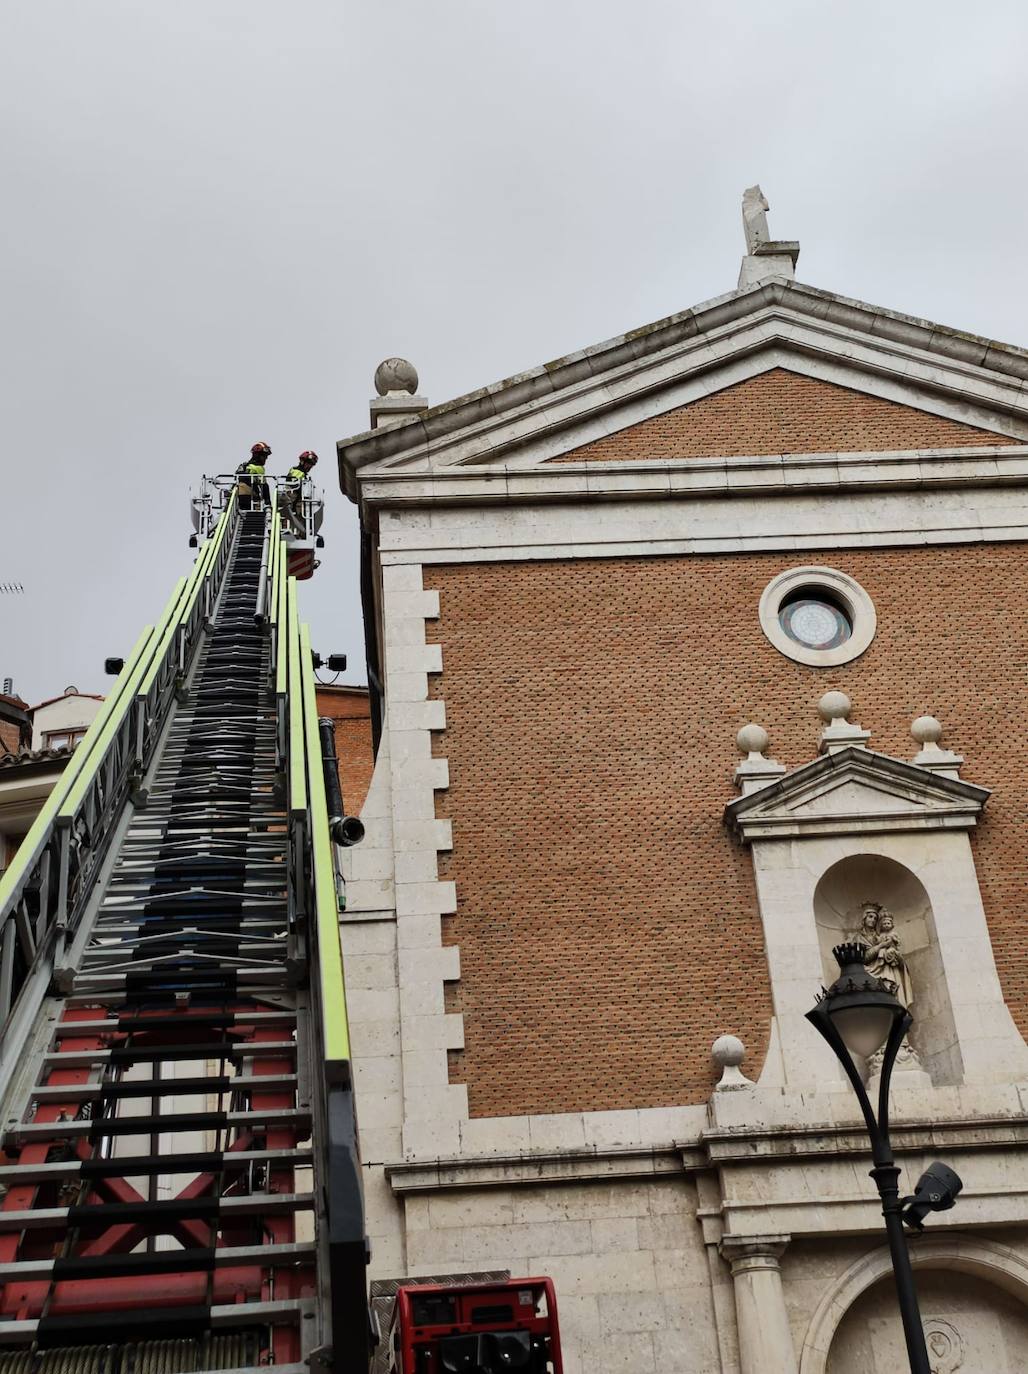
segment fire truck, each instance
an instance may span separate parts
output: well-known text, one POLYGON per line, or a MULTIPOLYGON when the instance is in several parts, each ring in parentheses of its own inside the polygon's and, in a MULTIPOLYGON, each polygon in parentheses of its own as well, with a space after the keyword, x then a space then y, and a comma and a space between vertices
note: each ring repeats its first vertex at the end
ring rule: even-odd
MULTIPOLYGON (((205 479, 193 504, 193 566, 126 657, 107 660, 115 683, 0 881, 0 1374, 183 1374, 187 1371, 368 1374, 376 1343, 367 1301, 367 1248, 339 924, 343 891, 337 850, 362 838, 361 823, 343 813, 331 726, 318 726, 311 632, 299 619, 296 581, 314 572, 323 506, 309 481, 282 511, 273 477, 267 499, 240 499, 234 476, 205 479)), ((481 1289, 404 1289, 397 1306, 396 1371, 561 1371, 553 1288, 545 1279, 481 1289)))
POLYGON ((563 1374, 554 1287, 550 1278, 526 1278, 495 1282, 472 1283, 465 1286, 405 1285, 398 1290, 389 1340, 389 1374, 501 1374, 509 1369, 531 1374, 563 1374))

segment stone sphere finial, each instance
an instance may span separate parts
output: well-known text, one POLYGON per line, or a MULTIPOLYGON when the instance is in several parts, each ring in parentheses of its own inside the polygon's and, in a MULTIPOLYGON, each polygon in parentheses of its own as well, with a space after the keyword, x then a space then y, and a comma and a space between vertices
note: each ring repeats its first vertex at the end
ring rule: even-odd
POLYGON ((763 755, 769 744, 769 734, 761 725, 751 722, 741 728, 736 737, 739 750, 743 753, 749 755, 763 755))
POLYGON ((938 745, 943 733, 943 728, 940 722, 934 717, 930 715, 923 715, 915 719, 911 726, 911 733, 916 742, 923 748, 930 745, 938 745))
POLYGON ((720 1080, 715 1086, 715 1093, 754 1087, 753 1083, 742 1072, 740 1066, 745 1056, 745 1048, 743 1043, 738 1037, 731 1034, 723 1034, 714 1041, 711 1052, 715 1063, 721 1070, 720 1080))
POLYGON ((843 691, 833 690, 825 693, 818 702, 818 710, 821 717, 827 724, 838 719, 848 720, 852 710, 852 704, 849 697, 843 691))
POLYGON ((384 396, 392 392, 405 392, 412 395, 416 393, 419 382, 418 373, 412 364, 404 358, 390 357, 381 362, 376 369, 374 376, 374 385, 379 396, 384 396))
POLYGON ((714 1041, 711 1052, 714 1060, 722 1069, 727 1067, 738 1068, 741 1064, 745 1056, 745 1047, 740 1038, 730 1034, 724 1034, 714 1041))

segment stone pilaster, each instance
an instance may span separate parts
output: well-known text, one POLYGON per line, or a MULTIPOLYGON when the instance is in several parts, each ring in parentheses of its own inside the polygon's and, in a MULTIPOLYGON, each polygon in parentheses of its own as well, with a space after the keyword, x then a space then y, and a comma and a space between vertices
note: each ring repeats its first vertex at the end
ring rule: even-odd
POLYGON ((790 1238, 781 1235, 764 1236, 725 1236, 719 1245, 722 1255, 730 1265, 734 1288, 739 1346, 740 1374, 797 1374, 798 1367, 784 1299, 779 1262, 790 1238))

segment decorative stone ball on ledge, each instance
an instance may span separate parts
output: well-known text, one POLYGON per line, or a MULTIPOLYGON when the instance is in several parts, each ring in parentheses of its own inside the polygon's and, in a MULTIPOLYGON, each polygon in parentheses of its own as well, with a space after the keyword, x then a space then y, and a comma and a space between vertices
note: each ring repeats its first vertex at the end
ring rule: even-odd
POLYGON ((930 715, 924 715, 915 719, 911 726, 911 733, 913 737, 923 748, 932 745, 938 745, 943 733, 943 728, 940 722, 934 717, 930 715))
POLYGON ((711 1052, 715 1063, 722 1068, 721 1078, 714 1091, 721 1091, 752 1087, 754 1083, 742 1074, 740 1066, 745 1056, 745 1046, 737 1036, 726 1034, 717 1038, 713 1044, 711 1052))
POLYGON ((749 723, 741 728, 737 735, 737 744, 740 751, 751 756, 762 756, 769 745, 769 734, 761 725, 754 723, 749 723))
POLYGON ((834 690, 824 693, 818 703, 818 710, 821 717, 825 722, 830 723, 837 720, 848 720, 852 710, 852 704, 848 696, 843 691, 834 690))
POLYGON ((379 397, 392 393, 407 393, 412 395, 417 392, 419 381, 418 373, 410 362, 402 358, 392 357, 381 362, 376 369, 374 376, 374 384, 379 397))

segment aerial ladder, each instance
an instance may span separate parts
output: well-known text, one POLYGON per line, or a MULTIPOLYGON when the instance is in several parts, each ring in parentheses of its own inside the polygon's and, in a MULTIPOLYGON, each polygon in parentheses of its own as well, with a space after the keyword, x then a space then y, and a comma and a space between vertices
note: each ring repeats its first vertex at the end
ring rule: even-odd
POLYGON ((310 633, 297 614, 297 579, 312 572, 321 507, 308 483, 285 511, 278 490, 244 500, 228 477, 206 480, 193 505, 195 564, 122 664, 109 694, 0 883, 0 1374, 150 1374, 267 1369, 282 1374, 367 1374, 370 1347, 363 1210, 338 920, 342 890, 335 845, 359 839, 360 823, 343 817, 333 751, 319 737, 310 633))

